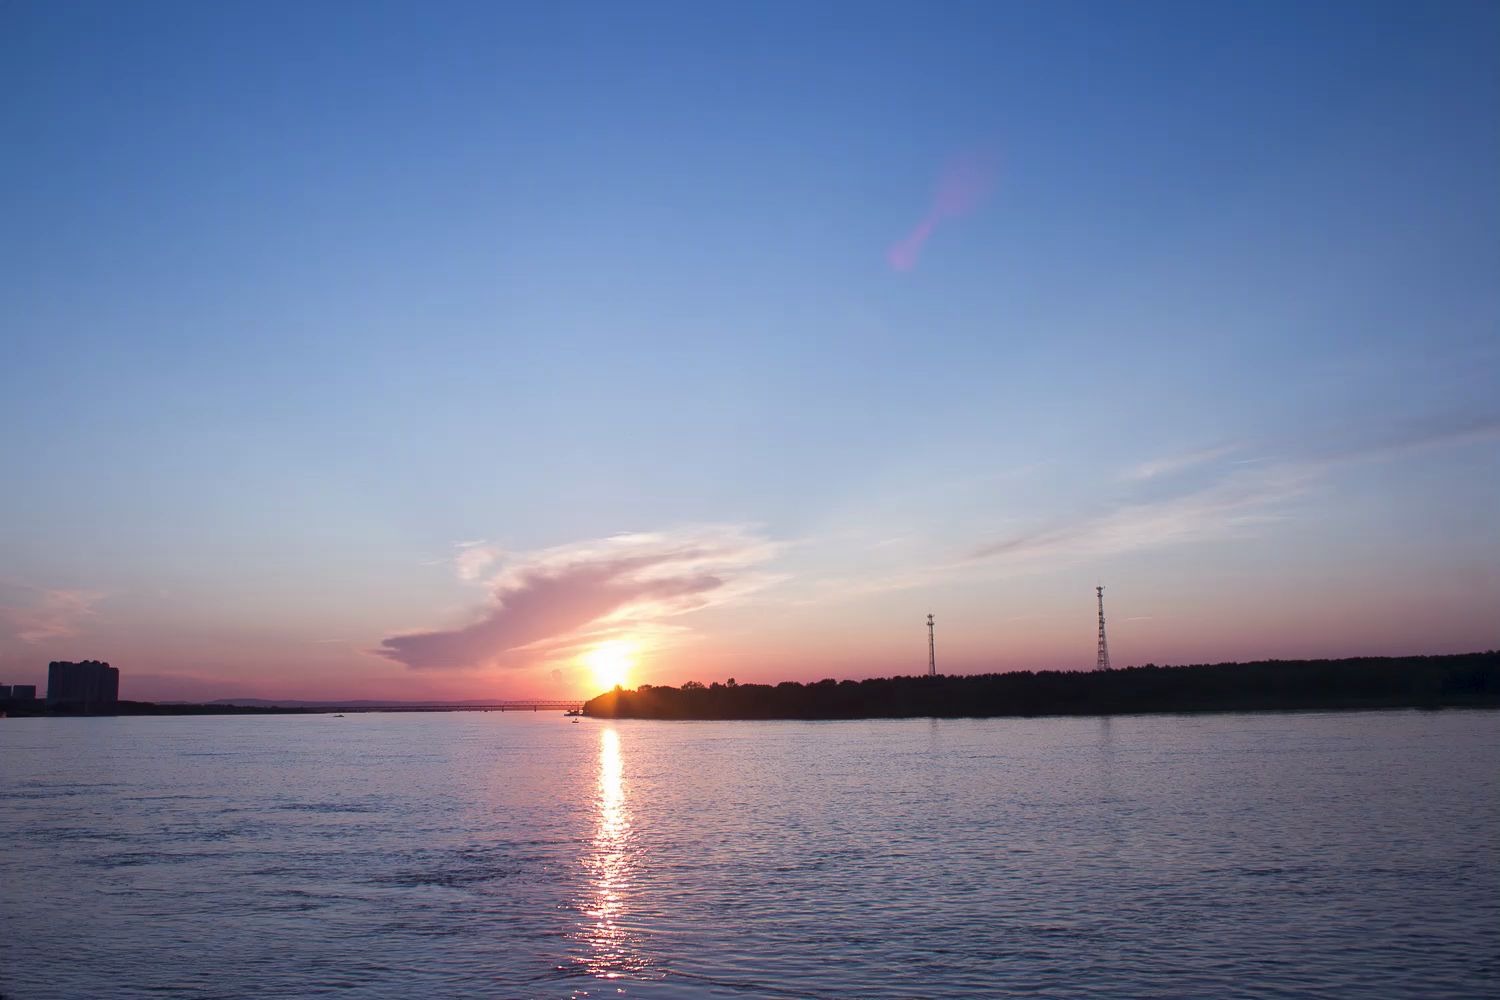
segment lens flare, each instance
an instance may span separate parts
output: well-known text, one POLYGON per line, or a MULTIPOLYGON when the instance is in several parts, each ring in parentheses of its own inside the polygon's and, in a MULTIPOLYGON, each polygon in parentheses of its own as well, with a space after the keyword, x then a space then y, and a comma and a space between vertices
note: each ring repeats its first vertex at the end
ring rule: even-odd
POLYGON ((978 208, 995 187, 997 167, 994 156, 983 152, 976 152, 953 159, 940 176, 928 211, 907 236, 890 247, 887 253, 887 261, 894 270, 907 271, 914 268, 925 244, 944 221, 968 215, 978 208))

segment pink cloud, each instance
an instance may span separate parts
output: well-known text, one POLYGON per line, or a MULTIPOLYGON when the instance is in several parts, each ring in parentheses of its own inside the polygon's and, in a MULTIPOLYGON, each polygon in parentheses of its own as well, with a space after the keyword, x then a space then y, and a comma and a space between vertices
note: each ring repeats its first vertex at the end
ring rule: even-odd
POLYGON ((456 629, 415 632, 387 637, 375 653, 415 669, 459 669, 492 666, 524 666, 575 646, 602 630, 659 629, 662 620, 732 599, 758 583, 750 568, 773 554, 775 547, 736 528, 709 528, 670 534, 633 534, 554 548, 518 558, 492 581, 493 601, 474 622, 456 629))
POLYGON ((994 189, 998 170, 992 158, 981 154, 969 154, 952 160, 939 177, 929 209, 908 235, 890 247, 886 255, 889 263, 894 270, 905 271, 914 268, 924 246, 943 221, 968 215, 978 208, 994 189))
POLYGON ((0 605, 0 625, 11 637, 30 644, 72 637, 78 633, 85 619, 94 614, 93 607, 104 595, 95 592, 72 589, 46 589, 23 584, 2 584, 0 590, 7 602, 0 605))
POLYGON ((460 578, 467 581, 478 580, 504 555, 498 548, 488 545, 482 541, 456 542, 455 549, 454 564, 460 578))

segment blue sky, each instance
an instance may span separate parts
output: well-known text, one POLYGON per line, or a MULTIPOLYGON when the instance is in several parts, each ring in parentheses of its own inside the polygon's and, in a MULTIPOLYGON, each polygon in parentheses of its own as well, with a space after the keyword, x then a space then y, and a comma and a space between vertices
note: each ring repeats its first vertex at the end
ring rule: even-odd
POLYGON ((11 154, 0 159, 0 421, 0 671, 25 681, 52 658, 104 657, 147 683, 138 693, 536 693, 588 686, 577 662, 600 640, 631 645, 637 679, 857 675, 920 667, 931 605, 953 670, 1089 664, 1093 583, 1108 584, 1118 655, 1129 662, 1495 647, 1500 456, 1500 14, 1493 5, 926 5, 168 5, 8 4, 0 15, 0 118, 11 154), (986 192, 936 227, 910 270, 893 269, 886 254, 926 216, 947 172, 978 157, 988 166, 986 192), (389 654, 390 637, 459 634, 488 622, 457 664, 408 663, 389 654), (662 578, 719 581, 661 601, 662 578))

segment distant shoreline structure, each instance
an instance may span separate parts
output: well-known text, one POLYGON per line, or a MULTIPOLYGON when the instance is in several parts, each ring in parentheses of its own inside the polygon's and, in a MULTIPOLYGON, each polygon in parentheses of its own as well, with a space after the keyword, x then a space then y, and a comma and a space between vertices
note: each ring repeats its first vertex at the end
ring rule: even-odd
POLYGON ((1153 664, 1100 671, 1023 671, 969 675, 921 675, 779 684, 686 684, 681 688, 645 685, 635 690, 617 689, 589 699, 532 699, 407 702, 372 700, 316 701, 226 698, 207 703, 118 701, 106 709, 44 703, 41 699, 0 701, 0 716, 18 717, 272 715, 479 712, 561 712, 595 718, 686 720, 825 720, 885 718, 976 718, 1255 711, 1350 710, 1413 708, 1500 708, 1500 650, 1462 654, 1310 660, 1275 660, 1161 667, 1153 664))
POLYGON ((0 706, 9 709, 8 715, 19 717, 53 716, 58 717, 254 715, 298 715, 327 714, 483 712, 519 713, 580 711, 585 701, 580 698, 571 700, 523 700, 455 702, 310 701, 259 699, 223 699, 207 703, 173 702, 118 701, 107 710, 83 709, 73 706, 49 706, 39 701, 22 705, 14 704, 0 706))
POLYGON ((811 683, 686 685, 682 688, 644 686, 633 691, 617 689, 587 701, 583 713, 589 717, 685 720, 814 720, 929 717, 946 718, 1062 716, 1160 713, 1470 707, 1500 707, 1500 650, 1479 653, 1404 657, 1365 657, 1330 660, 1276 660, 1161 667, 1154 665, 1095 671, 1022 671, 996 674, 916 676, 811 683))

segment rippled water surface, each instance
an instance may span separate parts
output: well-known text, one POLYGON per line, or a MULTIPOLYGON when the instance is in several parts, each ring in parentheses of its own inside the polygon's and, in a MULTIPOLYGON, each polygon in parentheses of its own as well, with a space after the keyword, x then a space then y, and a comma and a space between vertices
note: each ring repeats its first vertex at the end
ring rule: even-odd
POLYGON ((396 714, 190 718, 13 719, 0 721, 0 992, 8 999, 67 997, 992 997, 1264 996, 1475 997, 1500 993, 1500 713, 1442 712, 808 723, 567 722, 555 714, 396 714))

